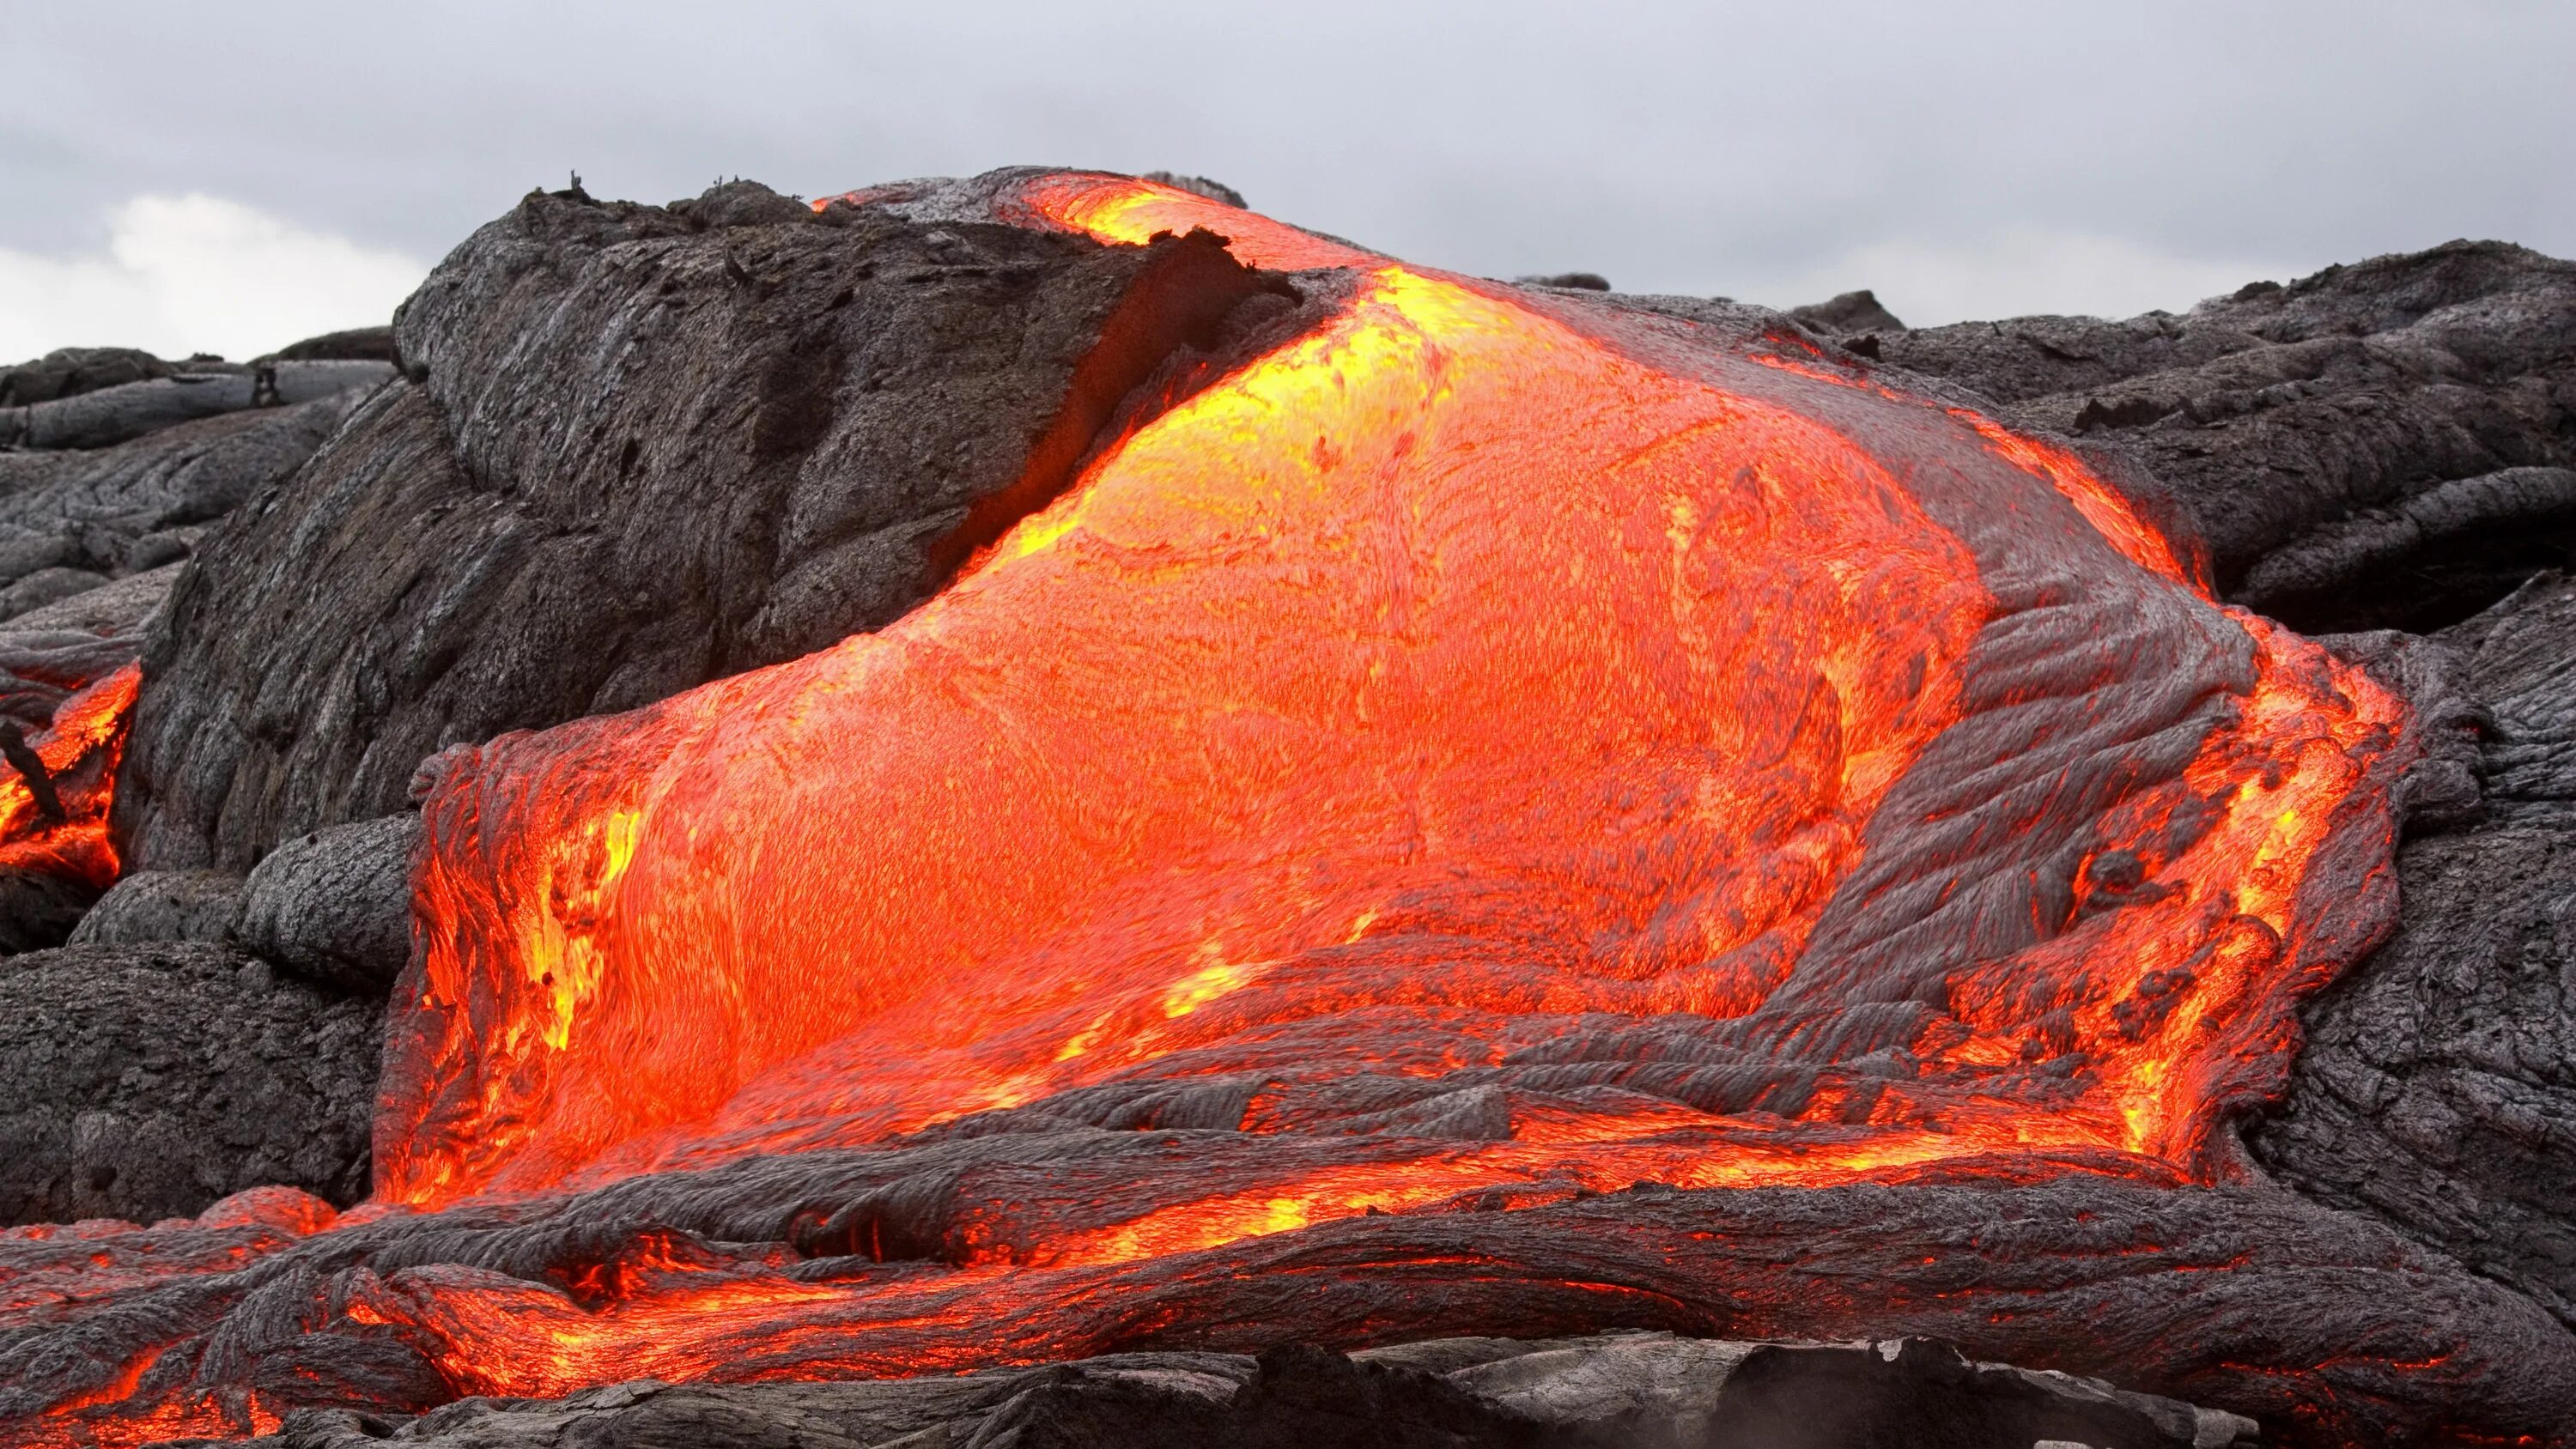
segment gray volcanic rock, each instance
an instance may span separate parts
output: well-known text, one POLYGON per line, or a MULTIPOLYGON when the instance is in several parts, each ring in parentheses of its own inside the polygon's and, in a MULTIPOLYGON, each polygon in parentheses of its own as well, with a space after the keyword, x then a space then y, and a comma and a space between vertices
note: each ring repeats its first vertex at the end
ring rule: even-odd
POLYGON ((2328 269, 2286 286, 2261 282, 2180 315, 2153 313, 2123 321, 2045 316, 1880 334, 1880 353, 1889 363, 1960 384, 2004 405, 2004 417, 2125 451, 2176 495, 2211 548, 2223 592, 2309 632, 2392 626, 2426 632, 2472 615, 2538 569, 2565 565, 2576 538, 2576 497, 2554 475, 2506 471, 2576 466, 2576 265, 2495 242, 2460 243, 2328 269))
POLYGON ((65 1222, 96 1216, 149 1220, 193 1214, 220 1197, 253 1186, 284 1182, 345 1204, 364 1194, 381 1009, 375 1002, 332 998, 233 948, 192 942, 129 946, 73 946, 0 960, 0 1223, 65 1222))
POLYGON ((407 813, 307 834, 282 844, 249 873, 237 932, 248 949, 284 968, 348 991, 382 997, 408 962, 411 948, 411 866, 422 828, 418 815, 407 813))
POLYGON ((908 222, 880 210, 813 210, 758 186, 737 182, 668 209, 537 194, 461 246, 402 309, 396 328, 409 379, 374 395, 294 485, 266 494, 205 549, 154 646, 118 801, 119 820, 143 865, 245 868, 288 835, 403 809, 415 765, 446 745, 646 703, 714 677, 789 658, 889 621, 929 593, 969 552, 1060 489, 1124 397, 1178 352, 1289 309, 1284 286, 1242 269, 1206 236, 1128 248, 994 224, 908 222))
POLYGON ((687 1444, 700 1449, 764 1449, 789 1443, 821 1449, 885 1444, 1271 1446, 1286 1449, 1363 1444, 1395 1449, 1525 1446, 1530 1449, 1679 1449, 1703 1444, 1828 1449, 1871 1443, 1978 1446, 2067 1441, 2124 1449, 2218 1449, 2254 1442, 2252 1421, 2073 1377, 1976 1364, 1924 1339, 1855 1346, 1749 1343, 1638 1333, 1555 1340, 1439 1339, 1351 1354, 1287 1345, 1258 1355, 1175 1352, 1126 1354, 947 1378, 743 1385, 617 1384, 551 1401, 470 1399, 399 1425, 343 1409, 294 1414, 267 1449, 360 1449, 380 1442, 457 1449, 559 1449, 598 1444, 687 1444))
POLYGON ((63 634, 84 634, 102 638, 137 635, 147 627, 178 578, 179 564, 169 563, 145 572, 131 574, 8 619, 6 628, 0 628, 0 641, 63 634))
POLYGON ((390 362, 320 360, 265 363, 255 367, 193 370, 0 411, 0 446, 40 450, 101 448, 198 419, 263 407, 299 404, 388 379, 394 373, 390 362))
POLYGON ((129 552, 146 536, 225 517, 259 486, 282 478, 298 467, 343 420, 354 397, 335 395, 300 405, 247 410, 175 426, 113 448, 91 451, 0 453, 0 584, 47 567, 76 567, 111 573, 129 570, 129 552))
POLYGON ((43 727, 70 693, 136 658, 147 628, 207 524, 224 517, 257 487, 291 474, 341 422, 353 397, 340 394, 293 406, 262 407, 173 426, 127 443, 94 451, 0 452, 0 620, 0 712, 28 727, 43 727))
POLYGON ((219 943, 231 940, 242 913, 246 885, 242 877, 214 871, 148 872, 129 873, 108 889, 71 932, 66 944, 103 946, 186 941, 219 943))
POLYGON ((33 730, 49 723, 60 704, 79 688, 136 658, 143 636, 177 578, 178 565, 172 564, 92 588, 0 623, 0 713, 33 730))
POLYGON ((2249 1135, 2251 1150, 2272 1172, 2326 1202, 2373 1215, 2530 1295, 2576 1325, 2576 585, 2553 573, 2441 638, 2480 724, 2472 747, 2481 789, 2480 819, 2462 831, 2409 841, 2400 855, 2401 923, 2395 938, 2310 1008, 2308 1044, 2295 1061, 2288 1099, 2249 1135))
POLYGON ((22 407, 135 382, 169 377, 186 365, 169 362, 132 347, 60 348, 38 359, 0 370, 0 408, 22 407))
POLYGON ((107 576, 81 569, 48 566, 0 588, 0 620, 11 619, 75 596, 108 583, 107 576))

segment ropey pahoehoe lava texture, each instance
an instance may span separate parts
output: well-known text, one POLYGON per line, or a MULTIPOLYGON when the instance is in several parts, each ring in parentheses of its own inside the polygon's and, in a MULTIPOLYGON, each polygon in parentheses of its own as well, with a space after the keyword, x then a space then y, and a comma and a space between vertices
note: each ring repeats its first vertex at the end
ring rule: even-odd
POLYGON ((2310 640, 2212 598, 2207 562, 2150 491, 1921 381, 1881 374, 1754 311, 1513 287, 1408 266, 1167 185, 1082 173, 1010 172, 856 192, 822 206, 928 224, 1012 228, 1152 254, 1069 386, 1084 402, 917 552, 941 573, 929 598, 874 631, 627 710, 453 747, 424 769, 413 961, 394 994, 370 1204, 346 1214, 279 1192, 161 1227, 27 1231, 0 1305, 0 1420, 38 1443, 270 1431, 298 1407, 412 1412, 463 1394, 550 1397, 635 1377, 738 1382, 915 1375, 1113 1352, 1643 1328, 1806 1339, 1921 1334, 2253 1415, 2290 1443, 2555 1435, 2575 1401, 2576 1343, 2537 1306, 2377 1227, 2255 1180, 2228 1120, 2281 1090, 2299 1007, 2388 931, 2398 778, 2421 747, 2402 701, 2310 640))

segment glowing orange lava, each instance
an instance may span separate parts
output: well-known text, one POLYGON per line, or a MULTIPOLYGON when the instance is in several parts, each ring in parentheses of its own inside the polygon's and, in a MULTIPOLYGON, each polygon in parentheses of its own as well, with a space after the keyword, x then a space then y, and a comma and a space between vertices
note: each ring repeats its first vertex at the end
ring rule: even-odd
POLYGON ((63 819, 48 819, 40 809, 28 784, 13 771, 0 772, 0 866, 71 877, 103 889, 117 877, 122 865, 107 826, 116 768, 123 750, 127 720, 141 683, 140 665, 128 664, 76 692, 57 707, 50 725, 28 742, 46 767, 63 810, 63 819))

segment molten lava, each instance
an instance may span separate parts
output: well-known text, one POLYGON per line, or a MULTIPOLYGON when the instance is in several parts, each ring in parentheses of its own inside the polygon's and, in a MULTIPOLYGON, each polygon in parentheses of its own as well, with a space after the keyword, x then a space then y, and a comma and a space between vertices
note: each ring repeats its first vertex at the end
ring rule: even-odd
MULTIPOLYGON (((310 1323, 419 1352, 451 1392, 546 1395, 625 1377, 800 1377, 943 1370, 1097 1347, 1066 1327, 1132 1266, 1341 1218, 1557 1203, 1644 1180, 1688 1187, 2095 1173, 2165 1185, 2226 1176, 2220 1122, 2272 1085, 2296 1039, 2293 1011, 2384 924, 2398 703, 2308 642, 2208 599, 2191 556, 2072 454, 1851 372, 1790 337, 1733 334, 1698 317, 1545 295, 1420 270, 1149 182, 1053 174, 1025 180, 995 210, 1122 244, 1200 226, 1336 304, 1326 319, 1104 443, 1068 492, 1016 524, 932 600, 884 631, 631 711, 455 750, 438 763, 414 905, 420 952, 398 996, 376 1140, 377 1204, 317 1238, 389 1231, 405 1211, 454 1208, 457 1233, 497 1232, 583 1189, 608 1207, 646 1174, 698 1168, 708 1188, 799 1153, 843 1210, 780 1208, 760 1257, 656 1229, 541 1282, 467 1266, 348 1268, 310 1296, 310 1323), (981 1153, 927 1247, 887 1195, 970 1138, 981 1153), (1221 1129, 1049 1158, 1031 1133, 1081 1124, 1221 1129), (796 1253, 859 1266, 799 1277, 796 1253)), ((62 1442, 268 1423, 287 1398, 156 1356, 55 1404, 62 1442)))
POLYGON ((26 778, 11 770, 0 776, 0 867, 73 878, 102 889, 114 880, 122 867, 107 825, 116 768, 122 755, 128 718, 140 685, 141 667, 130 663, 79 689, 56 708, 50 724, 27 742, 44 767, 59 814, 49 814, 26 778))

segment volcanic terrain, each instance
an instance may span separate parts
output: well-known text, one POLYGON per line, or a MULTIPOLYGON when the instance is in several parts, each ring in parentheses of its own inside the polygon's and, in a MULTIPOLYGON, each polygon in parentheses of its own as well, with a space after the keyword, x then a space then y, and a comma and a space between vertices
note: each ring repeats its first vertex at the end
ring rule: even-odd
POLYGON ((248 365, 75 350, 0 375, 0 1209, 0 1442, 90 1446, 271 1436, 278 1445, 1477 1444, 2576 1444, 2576 583, 2576 266, 2495 242, 2376 259, 2126 322, 2054 317, 1909 330, 1864 292, 1796 310, 1441 273, 1262 217, 1214 182, 1017 169, 798 200, 740 181, 662 208, 540 192, 463 243, 382 330, 327 336, 248 365))

